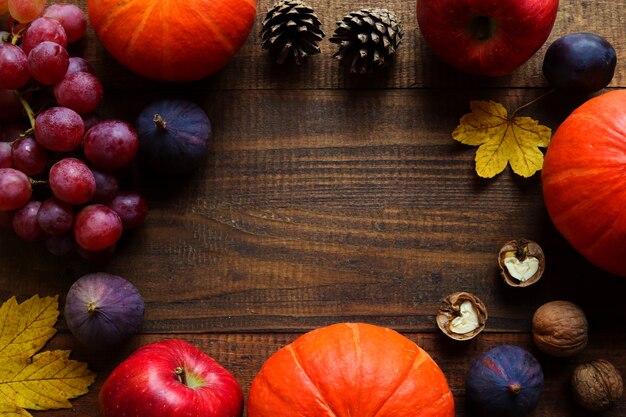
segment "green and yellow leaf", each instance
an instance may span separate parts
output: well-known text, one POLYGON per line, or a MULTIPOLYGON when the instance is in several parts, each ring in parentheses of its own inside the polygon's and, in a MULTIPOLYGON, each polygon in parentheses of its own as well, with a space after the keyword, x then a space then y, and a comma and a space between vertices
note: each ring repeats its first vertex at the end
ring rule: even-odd
POLYGON ((462 117, 459 125, 452 134, 455 140, 468 145, 479 146, 475 158, 477 175, 488 179, 502 172, 509 163, 513 171, 520 176, 529 177, 543 168, 543 154, 538 148, 548 146, 551 138, 551 129, 528 117, 509 117, 506 109, 501 104, 491 101, 472 101, 470 104, 471 112, 462 117))
POLYGON ((37 353, 56 332, 54 326, 58 317, 58 296, 40 298, 37 294, 19 305, 14 296, 0 306, 0 359, 13 358, 28 358, 37 353))
POLYGON ((47 351, 34 356, 32 362, 16 361, 12 359, 0 359, 0 397, 7 398, 16 406, 33 410, 39 410, 65 408, 70 408, 71 404, 68 400, 84 394, 88 392, 88 387, 94 382, 95 374, 87 368, 86 364, 69 359, 70 351, 47 351))

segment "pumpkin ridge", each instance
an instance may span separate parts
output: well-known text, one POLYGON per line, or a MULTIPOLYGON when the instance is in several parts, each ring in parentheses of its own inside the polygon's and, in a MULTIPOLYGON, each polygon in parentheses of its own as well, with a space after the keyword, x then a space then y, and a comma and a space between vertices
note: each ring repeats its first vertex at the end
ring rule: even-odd
POLYGON ((107 32, 108 28, 114 21, 118 19, 120 15, 124 14, 131 5, 138 0, 127 0, 124 2, 119 2, 116 7, 112 9, 111 13, 107 15, 105 20, 101 23, 100 27, 100 31, 103 35, 107 32))
POLYGON ((333 417, 338 417, 334 410, 330 406, 326 401, 326 400, 318 386, 308 374, 301 361, 298 354, 291 344, 285 347, 286 350, 289 351, 295 363, 302 371, 302 372, 310 382, 313 387, 317 390, 318 396, 320 398, 323 400, 323 405, 329 412, 333 417))
POLYGON ((426 355, 421 354, 418 346, 418 351, 410 351, 416 354, 411 365, 403 376, 399 379, 398 383, 394 388, 392 392, 388 395, 374 415, 374 417, 379 417, 379 413, 383 410, 385 405, 397 392, 400 388, 406 381, 410 375, 414 370, 419 368, 422 364, 426 363, 427 359, 426 355))
POLYGON ((133 51, 134 45, 138 36, 140 35, 143 30, 145 23, 149 18, 154 9, 158 2, 159 1, 152 1, 149 6, 145 9, 141 20, 133 29, 128 40, 128 42, 125 48, 125 54, 130 55, 133 51))
POLYGON ((231 53, 236 53, 236 48, 220 31, 216 29, 214 21, 207 18, 208 16, 201 14, 197 14, 196 17, 200 23, 202 23, 205 28, 212 38, 227 50, 231 53))
POLYGON ((591 245, 587 246, 587 250, 590 250, 592 254, 597 244, 602 244, 603 239, 608 239, 606 236, 613 232, 614 225, 621 222, 622 217, 624 217, 624 210, 618 216, 613 218, 609 225, 608 223, 605 228, 601 234, 594 239, 593 239, 591 245))

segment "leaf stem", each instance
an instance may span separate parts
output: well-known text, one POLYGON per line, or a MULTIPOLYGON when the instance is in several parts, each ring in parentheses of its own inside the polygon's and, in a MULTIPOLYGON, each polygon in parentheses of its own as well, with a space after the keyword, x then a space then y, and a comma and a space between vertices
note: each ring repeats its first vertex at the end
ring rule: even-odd
POLYGON ((553 88, 548 91, 544 93, 530 101, 516 108, 511 114, 509 118, 509 120, 513 120, 517 113, 522 110, 526 108, 544 98, 552 93, 556 91, 556 90, 557 89, 553 88))

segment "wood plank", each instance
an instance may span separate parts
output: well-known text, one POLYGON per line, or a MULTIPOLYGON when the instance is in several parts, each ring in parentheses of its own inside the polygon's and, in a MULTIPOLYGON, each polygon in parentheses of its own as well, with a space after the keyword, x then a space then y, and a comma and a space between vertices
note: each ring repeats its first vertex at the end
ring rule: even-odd
MULTIPOLYGON (((548 45, 559 37, 569 33, 590 31, 590 27, 613 44, 620 58, 626 51, 626 39, 622 36, 625 23, 620 2, 561 1, 555 26, 545 45, 528 61, 510 75, 496 78, 485 78, 466 75, 450 68, 435 57, 421 36, 415 16, 415 1, 391 0, 372 0, 361 6, 349 0, 308 0, 309 4, 315 9, 322 23, 326 35, 321 44, 322 54, 313 57, 301 67, 284 67, 272 64, 266 51, 262 50, 259 35, 261 21, 274 0, 262 0, 258 4, 256 21, 249 38, 237 55, 222 71, 199 82, 184 84, 193 90, 268 89, 390 88, 463 88, 546 87, 541 68, 543 56, 548 45), (361 77, 348 74, 332 56, 336 51, 336 46, 328 41, 336 26, 336 22, 352 11, 364 6, 387 8, 395 12, 403 23, 405 34, 393 65, 381 75, 361 77)), ((84 55, 95 67, 107 90, 137 90, 144 91, 161 90, 173 93, 180 89, 180 85, 152 82, 132 74, 117 63, 102 47, 91 31, 90 36, 71 50, 75 53, 84 55)), ((611 87, 624 86, 626 82, 626 69, 619 65, 611 87)), ((72 1, 84 6, 85 1, 72 1)))
MULTIPOLYGON (((598 271, 574 252, 553 228, 543 205, 539 176, 524 181, 507 172, 490 181, 478 179, 473 171, 474 149, 455 143, 449 135, 472 99, 493 97, 511 107, 529 101, 537 93, 523 89, 498 92, 393 90, 389 91, 225 91, 200 101, 213 119, 216 137, 207 165, 188 178, 163 180, 136 173, 137 186, 148 197, 151 210, 149 220, 140 230, 126 234, 115 257, 105 265, 93 265, 76 258, 58 260, 44 252, 41 244, 22 243, 5 231, 0 242, 0 295, 64 294, 75 279, 87 272, 101 269, 127 277, 137 285, 148 303, 146 332, 264 331, 305 330, 336 320, 365 320, 406 330, 433 331, 438 302, 450 292, 462 290, 472 291, 487 303, 490 313, 489 331, 528 331, 533 310, 546 301, 560 297, 580 304, 602 329, 626 326, 619 320, 626 281, 598 271), (528 237, 545 247, 548 267, 544 279, 530 289, 510 289, 503 284, 496 265, 497 251, 507 240, 528 237), (261 113, 247 114, 241 109, 264 109, 261 113)), ((134 114, 145 100, 120 93, 108 100, 105 118, 134 114)), ((561 110, 549 111, 561 97, 552 97, 526 112, 541 115, 550 127, 558 125, 561 110)))
MULTIPOLYGON (((515 344, 531 351, 541 362, 545 377, 545 383, 540 402, 536 410, 528 415, 529 417, 558 416, 581 417, 590 415, 574 403, 569 386, 570 373, 577 364, 589 360, 605 358, 611 361, 624 376, 626 369, 626 338, 623 333, 593 334, 587 348, 577 358, 557 360, 545 356, 535 349, 529 336, 520 334, 481 335, 469 342, 455 342, 440 334, 402 333, 427 351, 440 366, 447 378, 455 399, 456 417, 477 416, 469 411, 466 404, 464 386, 465 375, 469 366, 475 357, 499 344, 515 344)), ((300 334, 251 334, 182 334, 177 337, 195 344, 227 368, 238 379, 246 397, 251 383, 264 361, 276 351, 296 338, 300 334)), ((74 417, 92 417, 97 407, 97 392, 114 366, 125 358, 138 346, 172 336, 158 334, 138 337, 122 350, 106 355, 87 350, 77 345, 72 337, 66 334, 56 335, 48 349, 73 349, 72 358, 88 362, 91 369, 99 374, 89 394, 73 401, 75 407, 71 412, 74 417)), ((601 415, 605 417, 623 416, 626 412, 626 404, 622 399, 614 410, 601 415)), ((66 416, 69 412, 63 410, 46 412, 49 417, 66 416)))

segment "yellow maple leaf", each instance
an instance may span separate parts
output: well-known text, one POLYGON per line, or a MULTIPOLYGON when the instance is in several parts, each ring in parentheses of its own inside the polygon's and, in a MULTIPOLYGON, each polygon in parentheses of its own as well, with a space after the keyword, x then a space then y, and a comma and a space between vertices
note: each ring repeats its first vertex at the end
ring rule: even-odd
POLYGON ((500 173, 510 164, 513 171, 520 176, 529 177, 542 168, 543 164, 543 154, 538 148, 548 146, 551 136, 551 128, 541 125, 531 117, 509 117, 506 109, 499 103, 492 101, 472 101, 470 104, 471 112, 462 116, 460 123, 451 135, 455 140, 468 145, 479 146, 475 158, 477 175, 486 178, 491 178, 500 173))
POLYGON ((8 403, 5 403, 0 400, 0 417, 32 417, 32 415, 24 409, 8 403))
POLYGON ((54 325, 58 316, 58 297, 43 297, 35 296, 19 305, 14 296, 0 306, 0 417, 33 417, 26 410, 45 410, 71 407, 70 399, 85 394, 95 378, 95 374, 87 368, 86 364, 69 359, 70 351, 64 350, 38 352, 55 332, 54 325))
POLYGON ((12 399, 12 403, 18 407, 34 410, 39 410, 65 408, 71 408, 71 403, 67 400, 85 394, 95 378, 95 374, 88 369, 86 364, 69 359, 70 351, 60 351, 48 351, 35 355, 31 363, 6 359, 0 359, 0 395, 12 399))
POLYGON ((56 332, 54 326, 58 317, 58 297, 47 297, 41 298, 36 295, 18 305, 15 296, 8 300, 0 307, 0 358, 25 357, 30 357, 41 349, 45 344, 56 332))

